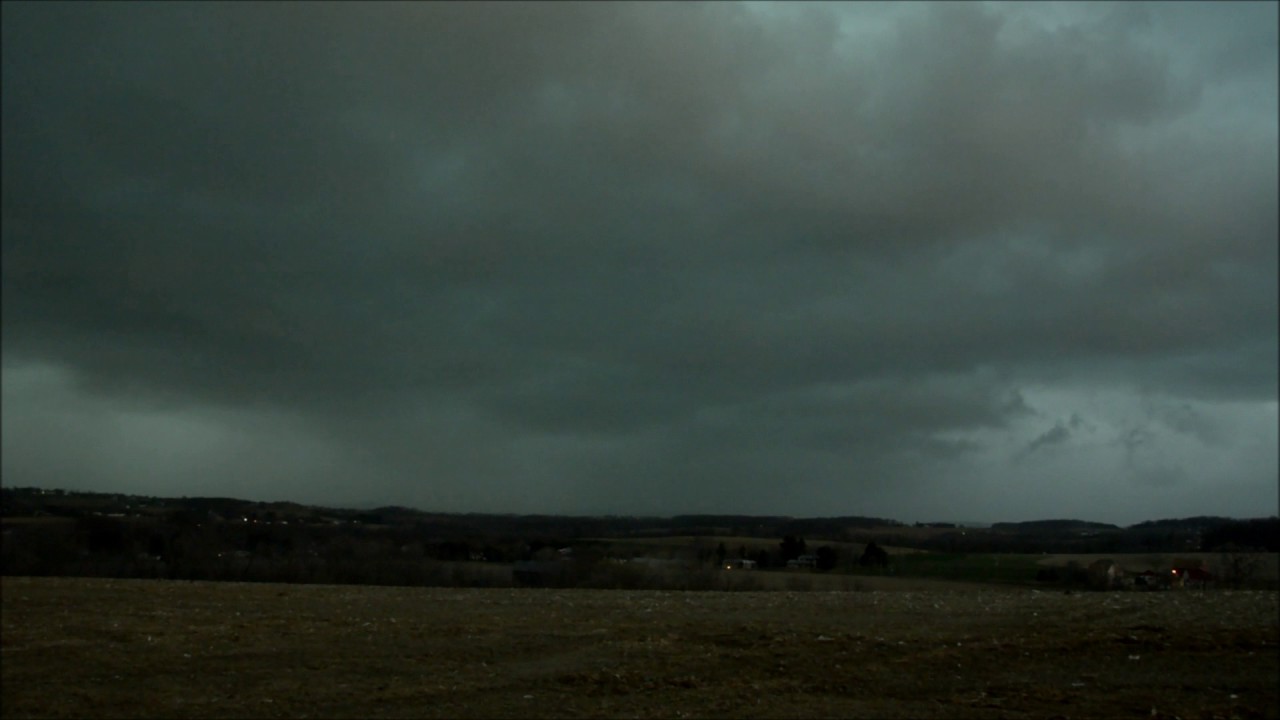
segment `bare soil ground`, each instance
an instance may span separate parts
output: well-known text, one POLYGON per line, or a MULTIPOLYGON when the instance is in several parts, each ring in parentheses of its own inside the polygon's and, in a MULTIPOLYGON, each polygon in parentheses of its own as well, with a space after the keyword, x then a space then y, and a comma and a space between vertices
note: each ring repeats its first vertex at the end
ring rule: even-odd
POLYGON ((1280 597, 1274 592, 1073 593, 1024 591, 708 592, 392 588, 9 577, 3 579, 0 690, 4 718, 53 717, 504 717, 1079 718, 1122 717, 1243 718, 1280 717, 1280 597))

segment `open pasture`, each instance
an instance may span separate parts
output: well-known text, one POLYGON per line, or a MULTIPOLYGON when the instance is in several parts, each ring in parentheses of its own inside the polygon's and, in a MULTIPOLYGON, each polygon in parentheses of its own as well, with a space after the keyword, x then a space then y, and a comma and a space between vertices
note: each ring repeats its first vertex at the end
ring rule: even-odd
POLYGON ((1181 553, 1131 553, 1109 554, 1050 554, 1041 556, 1037 563, 1046 566, 1062 566, 1074 562, 1085 567, 1100 559, 1111 559, 1130 572, 1153 571, 1165 571, 1177 565, 1195 564, 1221 574, 1232 559, 1240 558, 1250 566, 1253 579, 1263 583, 1274 583, 1280 579, 1280 553, 1267 553, 1263 552, 1230 554, 1209 552, 1185 552, 1181 553))
POLYGON ((8 577, 3 579, 2 688, 5 717, 829 717, 990 718, 1107 717, 1255 718, 1280 716, 1280 603, 1276 592, 1073 593, 1024 591, 720 592, 406 588, 8 577))

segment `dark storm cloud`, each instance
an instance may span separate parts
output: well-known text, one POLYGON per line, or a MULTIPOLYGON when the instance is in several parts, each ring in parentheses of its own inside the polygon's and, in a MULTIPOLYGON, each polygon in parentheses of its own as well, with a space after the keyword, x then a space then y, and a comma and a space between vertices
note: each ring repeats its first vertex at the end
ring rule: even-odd
POLYGON ((1026 448, 1025 454, 1030 454, 1043 447, 1053 445, 1064 443, 1071 437, 1071 431, 1062 424, 1058 424, 1036 437, 1026 448))
MULTIPOLYGON (((3 334, 6 368, 25 362, 67 367, 85 392, 168 408, 215 406, 296 415, 304 425, 389 489, 430 473, 438 503, 475 504, 466 483, 534 501, 538 485, 571 510, 671 493, 663 511, 683 511, 683 497, 713 505, 727 487, 766 488, 783 476, 822 486, 850 476, 891 484, 983 450, 1033 416, 1024 388, 1096 382, 1197 401, 1274 402, 1277 394, 1276 11, 1268 5, 695 4, 8 4, 4 5, 3 334)), ((1209 439, 1195 412, 1170 414, 1161 428, 1209 439)), ((1009 457, 1059 438, 1001 439, 1009 457)))
POLYGON ((1074 435, 1081 431, 1088 433, 1096 432, 1096 426, 1088 422, 1077 413, 1072 413, 1066 421, 1059 420, 1050 428, 1041 433, 1029 442, 1016 454, 1010 459, 1015 463, 1021 463, 1033 454, 1044 449, 1068 444, 1074 435))

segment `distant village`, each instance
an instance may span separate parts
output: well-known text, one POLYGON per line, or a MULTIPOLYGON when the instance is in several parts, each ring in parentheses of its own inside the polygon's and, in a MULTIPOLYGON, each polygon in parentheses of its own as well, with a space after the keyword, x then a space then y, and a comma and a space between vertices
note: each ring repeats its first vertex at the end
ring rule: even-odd
POLYGON ((936 560, 1049 554, 1114 555, 1051 567, 1006 565, 989 578, 971 562, 951 562, 949 578, 965 567, 968 578, 1031 586, 1110 590, 1163 590, 1232 587, 1257 580, 1258 552, 1279 553, 1280 523, 1275 517, 1250 520, 1207 517, 1151 521, 1126 528, 1079 520, 998 523, 984 529, 943 522, 907 524, 888 519, 853 516, 822 518, 692 515, 665 518, 431 513, 402 507, 357 510, 221 498, 171 498, 0 487, 1 571, 6 575, 53 575, 365 584, 510 586, 527 585, 638 587, 659 583, 688 588, 724 586, 715 573, 840 573, 856 576, 938 572, 936 560), (1127 559, 1155 553, 1171 554, 1166 568, 1127 559), (1204 561, 1204 553, 1217 553, 1213 568, 1204 561))

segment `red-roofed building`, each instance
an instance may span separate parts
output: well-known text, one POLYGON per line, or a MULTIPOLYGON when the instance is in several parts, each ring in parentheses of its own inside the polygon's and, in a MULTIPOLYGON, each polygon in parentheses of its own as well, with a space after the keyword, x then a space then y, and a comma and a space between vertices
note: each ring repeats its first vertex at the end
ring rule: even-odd
POLYGON ((1172 568, 1171 573, 1174 587, 1201 589, 1208 586, 1212 582, 1213 578, 1212 574, 1203 569, 1194 567, 1186 568, 1172 568))

